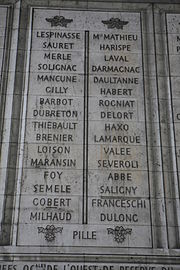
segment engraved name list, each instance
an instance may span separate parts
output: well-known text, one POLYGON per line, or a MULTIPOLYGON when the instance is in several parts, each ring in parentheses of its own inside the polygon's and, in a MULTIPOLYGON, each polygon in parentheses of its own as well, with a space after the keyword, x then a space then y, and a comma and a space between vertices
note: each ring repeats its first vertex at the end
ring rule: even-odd
POLYGON ((151 247, 151 216, 149 194, 149 182, 147 152, 146 118, 142 50, 142 37, 140 13, 84 11, 33 9, 29 41, 29 54, 25 87, 21 140, 21 153, 19 163, 20 201, 18 225, 18 244, 64 246, 72 246, 137 247, 151 247), (33 234, 27 234, 28 230, 33 234))

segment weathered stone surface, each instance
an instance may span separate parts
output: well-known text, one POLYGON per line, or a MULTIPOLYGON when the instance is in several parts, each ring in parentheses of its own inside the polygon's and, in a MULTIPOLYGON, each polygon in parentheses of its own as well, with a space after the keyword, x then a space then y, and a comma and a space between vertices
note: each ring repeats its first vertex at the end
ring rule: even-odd
MULTIPOLYGON (((130 2, 70 1, 23 0, 19 2, 9 0, 8 5, 1 8, 7 11, 1 13, 0 42, 0 68, 3 72, 3 95, 0 117, 2 124, 0 175, 0 221, 1 225, 0 244, 0 270, 39 270, 132 270, 176 270, 179 266, 180 221, 179 184, 179 123, 180 119, 179 102, 179 22, 180 6, 176 5, 144 4, 130 2), (8 34, 3 34, 4 28, 8 34)), ((3 5, 6 1, 0 0, 3 5)))
POLYGON ((149 198, 149 191, 148 166, 146 154, 148 150, 146 128, 142 52, 142 37, 140 13, 107 13, 88 11, 75 11, 34 9, 32 20, 32 30, 30 49, 27 82, 29 86, 25 91, 23 128, 27 127, 21 141, 25 140, 19 171, 21 178, 21 191, 18 238, 18 245, 57 245, 57 240, 62 246, 65 241, 67 246, 92 245, 108 246, 151 247, 151 214, 149 198), (55 226, 54 239, 47 241, 46 232, 50 226, 55 226), (27 235, 26 231, 33 231, 34 237, 27 235), (61 224, 62 230, 58 233, 59 228, 57 224, 61 224), (54 84, 52 80, 53 75, 56 79, 54 84))

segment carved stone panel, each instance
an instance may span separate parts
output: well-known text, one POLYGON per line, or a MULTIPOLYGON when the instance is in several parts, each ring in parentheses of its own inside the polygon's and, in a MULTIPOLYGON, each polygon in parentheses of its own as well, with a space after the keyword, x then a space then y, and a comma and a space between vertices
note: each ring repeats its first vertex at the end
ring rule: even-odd
POLYGON ((116 13, 109 16, 108 20, 101 19, 102 24, 101 29, 90 31, 89 60, 89 75, 90 73, 88 118, 89 122, 88 147, 88 223, 100 225, 104 234, 108 233, 107 243, 117 246, 139 246, 151 246, 151 229, 149 197, 149 188, 146 134, 145 103, 143 75, 141 19, 139 13, 130 14, 128 13, 116 13), (139 238, 141 232, 144 236, 139 238))
POLYGON ((22 117, 21 140, 18 165, 19 201, 18 230, 17 244, 21 245, 48 246, 46 245, 71 247, 76 246, 123 247, 152 247, 150 193, 148 154, 146 107, 146 102, 144 86, 144 72, 142 48, 142 29, 140 12, 116 12, 51 10, 37 8, 32 10, 29 41, 22 117))

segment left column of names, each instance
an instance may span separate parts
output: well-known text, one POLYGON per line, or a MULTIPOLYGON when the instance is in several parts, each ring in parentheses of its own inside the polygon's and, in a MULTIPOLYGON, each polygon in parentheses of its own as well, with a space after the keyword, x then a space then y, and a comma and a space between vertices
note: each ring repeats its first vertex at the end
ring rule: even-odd
POLYGON ((60 14, 59 18, 64 17, 65 21, 63 26, 56 24, 56 11, 44 12, 35 9, 33 14, 31 35, 30 56, 27 93, 25 93, 26 115, 24 119, 25 130, 23 147, 25 152, 22 161, 21 192, 19 217, 18 244, 46 245, 49 243, 55 245, 59 244, 63 245, 63 235, 71 224, 77 224, 82 223, 83 171, 83 160, 84 150, 83 145, 84 139, 83 134, 84 112, 84 33, 73 29, 73 18, 67 18, 60 14))

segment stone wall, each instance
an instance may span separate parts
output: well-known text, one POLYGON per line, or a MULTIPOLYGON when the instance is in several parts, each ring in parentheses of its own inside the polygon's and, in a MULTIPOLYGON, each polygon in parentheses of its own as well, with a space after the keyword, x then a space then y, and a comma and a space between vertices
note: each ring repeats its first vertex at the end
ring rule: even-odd
POLYGON ((0 187, 0 270, 39 270, 180 270, 180 203, 179 199, 180 133, 180 4, 176 1, 140 1, 136 3, 132 1, 47 1, 23 0, 21 1, 0 1, 0 91, 0 126, 1 132, 0 187))

